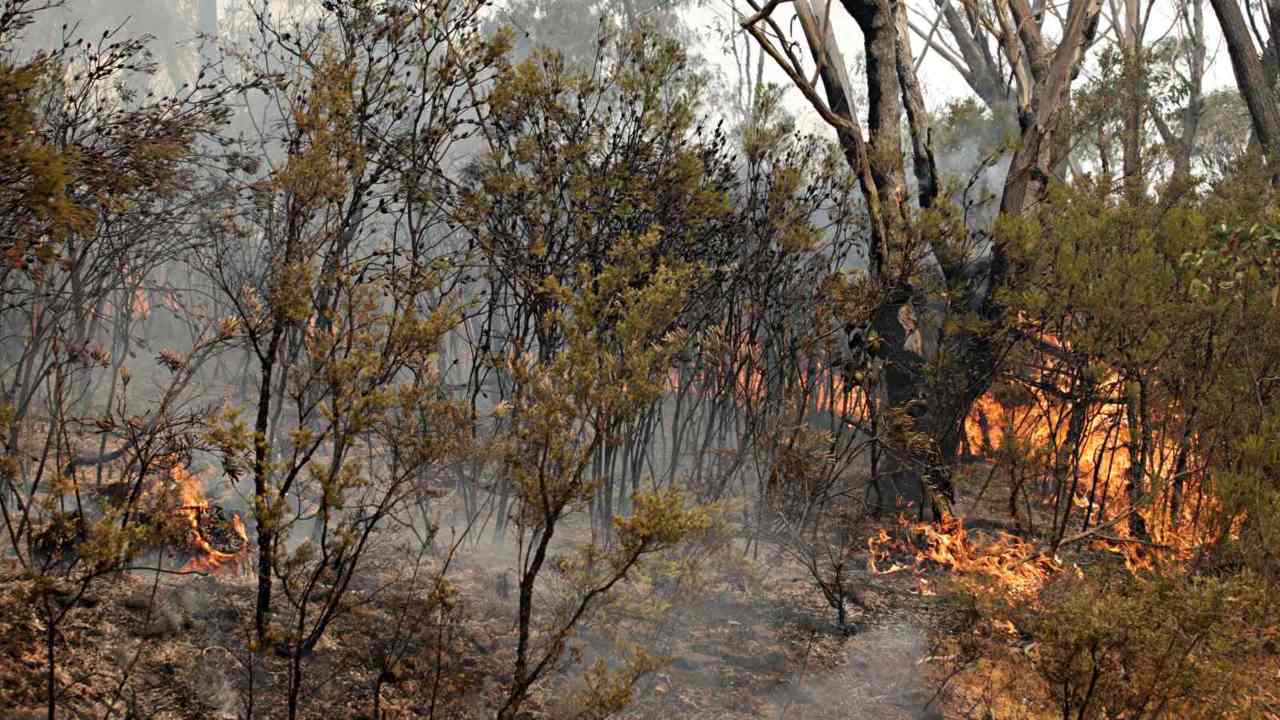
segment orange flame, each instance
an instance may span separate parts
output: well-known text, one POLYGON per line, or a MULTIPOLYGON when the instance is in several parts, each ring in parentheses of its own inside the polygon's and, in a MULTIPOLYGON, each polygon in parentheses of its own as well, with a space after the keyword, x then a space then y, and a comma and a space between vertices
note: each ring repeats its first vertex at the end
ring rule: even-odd
MULTIPOLYGON (((819 413, 830 412, 857 422, 864 420, 867 407, 867 395, 862 387, 846 383, 841 371, 808 357, 802 357, 795 367, 790 369, 791 376, 787 378, 788 392, 803 398, 806 406, 819 413)), ((764 401, 768 397, 769 387, 762 347, 759 342, 751 342, 741 339, 714 361, 724 379, 732 372, 732 395, 737 403, 755 403, 764 401)), ((705 387, 718 381, 712 371, 702 370, 692 380, 705 387)), ((679 370, 672 370, 668 377, 668 388, 674 391, 681 387, 682 377, 679 370)))
POLYGON ((949 516, 939 523, 912 523, 904 517, 899 518, 902 540, 894 540, 883 527, 868 539, 868 571, 875 575, 886 575, 910 569, 915 572, 920 594, 934 594, 921 574, 932 565, 962 574, 983 578, 982 588, 998 587, 1022 595, 1029 595, 1037 591, 1050 577, 1061 569, 1058 560, 1047 556, 1030 543, 1006 534, 982 545, 977 545, 969 538, 958 517, 949 516), (914 553, 914 565, 905 565, 891 560, 891 549, 914 553), (879 567, 884 563, 890 563, 886 570, 879 567))
POLYGON ((187 536, 188 552, 192 555, 181 571, 215 574, 243 574, 247 567, 248 535, 239 514, 231 514, 229 530, 240 540, 241 551, 233 553, 224 552, 214 547, 205 536, 200 527, 200 515, 209 511, 211 506, 204 496, 199 478, 177 463, 170 471, 170 476, 177 488, 179 505, 174 514, 183 520, 188 529, 187 536))
MULTIPOLYGON (((1091 407, 1084 421, 1077 448, 1070 441, 1072 404, 1066 399, 1070 389, 1059 379, 1058 393, 1027 383, 1019 388, 1025 394, 1015 403, 1003 404, 993 390, 977 400, 965 422, 965 437, 972 453, 989 457, 1004 455, 1035 473, 1052 473, 1069 458, 1079 480, 1068 502, 1090 514, 1090 523, 1095 526, 1134 513, 1144 519, 1152 542, 1175 555, 1185 557, 1204 540, 1194 521, 1192 503, 1171 503, 1165 480, 1174 476, 1178 445, 1168 434, 1155 436, 1140 483, 1145 494, 1153 484, 1160 493, 1135 511, 1130 506, 1127 484, 1132 462, 1130 439, 1122 401, 1091 407)), ((1100 540, 1095 545, 1122 554, 1132 570, 1150 565, 1151 548, 1135 545, 1128 536, 1127 523, 1119 522, 1108 533, 1116 540, 1100 540)), ((1125 383, 1118 373, 1110 372, 1093 388, 1098 395, 1119 398, 1125 394, 1125 383)), ((1066 377, 1055 357, 1038 357, 1045 371, 1041 378, 1066 377)), ((1199 496, 1199 482, 1193 473, 1183 472, 1182 497, 1199 496)), ((1041 335, 1046 344, 1061 348, 1066 346, 1051 336, 1041 335)), ((1196 502, 1209 502, 1201 496, 1196 502)))
POLYGON ((1037 550, 1032 544, 1004 533, 990 542, 976 549, 969 539, 959 519, 949 515, 940 524, 922 523, 907 525, 906 520, 901 520, 908 531, 923 546, 917 554, 917 566, 929 562, 964 573, 978 574, 995 580, 1005 588, 1019 594, 1029 594, 1038 590, 1048 578, 1060 569, 1058 561, 1037 550))

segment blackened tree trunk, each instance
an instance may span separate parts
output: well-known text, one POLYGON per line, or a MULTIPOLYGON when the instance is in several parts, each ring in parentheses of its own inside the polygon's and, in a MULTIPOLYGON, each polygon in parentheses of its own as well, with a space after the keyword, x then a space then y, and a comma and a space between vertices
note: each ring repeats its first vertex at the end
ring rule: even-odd
POLYGON ((254 429, 254 485, 258 551, 258 567, 257 596, 255 610, 255 633, 260 647, 265 648, 267 644, 272 597, 272 573, 274 565, 275 525, 272 517, 269 479, 270 467, 269 424, 273 377, 280 340, 284 333, 283 320, 278 318, 273 325, 267 346, 259 355, 261 377, 257 411, 254 429))
POLYGON ((797 0, 795 7, 809 45, 818 62, 829 112, 845 122, 835 126, 846 160, 857 171, 871 217, 870 276, 884 287, 885 299, 872 316, 872 326, 881 341, 884 370, 880 383, 879 416, 885 418, 883 468, 875 477, 879 509, 891 511, 904 501, 922 509, 931 494, 925 485, 926 469, 934 464, 936 448, 921 452, 919 442, 907 442, 911 436, 932 437, 925 368, 936 358, 936 344, 925 340, 927 326, 939 324, 941 318, 927 317, 928 290, 889 264, 891 252, 904 253, 914 241, 912 212, 902 149, 901 119, 906 109, 915 153, 914 169, 921 207, 931 206, 937 191, 936 167, 929 144, 924 104, 905 38, 906 22, 889 0, 844 0, 844 6, 863 31, 868 87, 868 127, 870 142, 864 142, 854 116, 852 88, 829 23, 823 23, 806 0, 797 0))
MULTIPOLYGON (((1280 107, 1275 90, 1267 81, 1267 76, 1258 50, 1253 41, 1248 24, 1239 5, 1239 0, 1210 0, 1218 20, 1226 43, 1239 90, 1245 101, 1250 113, 1254 133, 1269 161, 1274 163, 1280 155, 1280 107)), ((1268 0, 1268 7, 1274 20, 1280 9, 1280 1, 1268 0)), ((1280 180, 1280 175, 1273 175, 1273 182, 1280 180)))
MULTIPOLYGON (((947 513, 951 492, 949 467, 959 450, 964 420, 973 402, 990 386, 998 359, 997 339, 989 333, 965 332, 946 337, 941 331, 947 313, 976 311, 988 322, 1001 318, 994 294, 1010 270, 1001 247, 993 247, 981 269, 948 263, 943 248, 929 245, 941 239, 920 237, 906 181, 901 122, 905 110, 911 130, 919 208, 932 206, 936 185, 921 94, 907 41, 908 24, 893 0, 840 0, 862 31, 866 60, 868 142, 854 119, 851 86, 829 22, 814 11, 808 0, 793 1, 823 88, 820 93, 790 46, 778 47, 758 25, 764 24, 779 38, 785 33, 769 16, 777 2, 762 7, 742 24, 833 128, 866 196, 870 223, 869 271, 885 295, 872 317, 884 366, 878 415, 885 441, 880 506, 891 510, 901 500, 934 505, 935 513, 947 513), (927 258, 923 263, 893 262, 906 254, 927 258), (950 299, 950 291, 963 287, 971 295, 950 299), (985 268, 985 277, 968 277, 985 268)), ((1059 44, 1051 49, 1041 35, 1033 9, 1023 0, 1002 0, 998 14, 1008 27, 1003 38, 1017 78, 1021 142, 1015 153, 1001 203, 1002 211, 1018 213, 1042 196, 1066 145, 1060 119, 1084 52, 1096 29, 1101 0, 1072 0, 1059 44)))

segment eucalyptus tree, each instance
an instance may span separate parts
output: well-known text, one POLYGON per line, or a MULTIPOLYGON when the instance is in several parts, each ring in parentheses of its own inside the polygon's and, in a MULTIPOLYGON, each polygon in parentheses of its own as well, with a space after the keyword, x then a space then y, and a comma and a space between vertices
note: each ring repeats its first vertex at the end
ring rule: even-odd
MULTIPOLYGON (((1276 39, 1280 34, 1280 4, 1272 0, 1254 4, 1230 0, 1210 0, 1226 43, 1237 86, 1249 110, 1254 136, 1269 162, 1274 163, 1280 154, 1280 101, 1275 88, 1275 80, 1280 71, 1280 44, 1276 39)), ((1280 173, 1275 176, 1280 182, 1280 173)))
MULTIPOLYGON (((849 166, 856 174, 866 200, 869 223, 869 281, 881 287, 882 299, 868 320, 878 336, 876 352, 883 358, 883 405, 894 435, 885 444, 898 468, 879 482, 883 507, 892 507, 897 496, 920 503, 927 499, 941 512, 952 493, 948 472, 959 448, 964 416, 991 382, 999 354, 999 334, 992 330, 1003 313, 996 293, 1011 269, 1005 249, 998 241, 977 249, 965 229, 947 221, 949 208, 941 199, 924 100, 912 54, 905 4, 880 0, 846 0, 842 5, 862 33, 868 94, 866 137, 853 105, 853 87, 828 13, 805 0, 791 2, 811 58, 807 63, 773 14, 782 3, 776 0, 763 5, 752 3, 754 14, 741 23, 786 74, 821 118, 835 130, 849 166), (902 129, 904 116, 910 139, 915 192, 908 186, 902 129), (965 316, 977 322, 958 323, 965 316)), ((1003 52, 1010 58, 1019 134, 1000 199, 1001 213, 1014 216, 1040 200, 1065 152, 1063 110, 1069 106, 1071 87, 1098 27, 1101 0, 1075 0, 1068 5, 1056 44, 1049 37, 1032 7, 1020 0, 1000 0, 991 8, 1003 52)))

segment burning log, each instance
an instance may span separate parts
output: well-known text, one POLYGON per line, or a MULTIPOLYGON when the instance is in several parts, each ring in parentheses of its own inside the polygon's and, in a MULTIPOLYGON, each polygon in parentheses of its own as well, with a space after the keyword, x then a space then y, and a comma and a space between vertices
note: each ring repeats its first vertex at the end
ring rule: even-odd
POLYGON ((179 508, 175 514, 185 525, 187 529, 184 546, 180 551, 188 558, 181 571, 186 572, 218 573, 227 572, 241 573, 245 568, 248 555, 248 536, 239 514, 227 511, 221 506, 206 504, 179 508))
POLYGON ((188 559, 182 570, 186 572, 204 572, 215 573, 224 571, 243 572, 247 563, 249 542, 245 527, 238 513, 230 512, 220 506, 209 503, 204 497, 199 478, 180 465, 175 467, 168 473, 176 485, 181 504, 173 514, 179 520, 185 534, 183 551, 188 559))
MULTIPOLYGON (((165 474, 172 485, 151 477, 144 488, 135 488, 132 483, 117 482, 101 485, 93 491, 97 502, 89 505, 89 510, 97 509, 90 519, 132 505, 130 525, 153 530, 144 534, 145 540, 135 551, 170 550, 183 560, 182 572, 218 573, 241 573, 247 568, 249 545, 247 532, 239 514, 207 501, 203 493, 201 480, 180 462, 174 462, 165 474), (177 508, 171 504, 176 493, 177 508)), ((41 562, 69 565, 79 557, 78 546, 87 539, 86 519, 78 512, 58 515, 37 536, 34 549, 41 562)))

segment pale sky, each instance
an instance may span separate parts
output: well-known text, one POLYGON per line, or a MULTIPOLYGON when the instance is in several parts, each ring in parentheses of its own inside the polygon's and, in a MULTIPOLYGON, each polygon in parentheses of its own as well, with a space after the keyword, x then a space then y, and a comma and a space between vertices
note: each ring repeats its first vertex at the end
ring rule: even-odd
MULTIPOLYGON (((921 66, 919 77, 927 105, 934 110, 950 101, 973 94, 961 76, 935 52, 929 52, 921 66)), ((1217 21, 1207 0, 1201 0, 1204 10, 1208 66, 1204 88, 1206 92, 1235 82, 1217 21)), ((708 4, 691 8, 684 13, 691 25, 704 34, 717 23, 723 26, 733 11, 733 5, 746 12, 751 12, 743 0, 711 0, 708 4)), ((838 2, 831 9, 830 16, 846 62, 861 54, 862 37, 855 23, 838 2)), ((789 90, 786 102, 805 130, 827 132, 827 128, 798 91, 789 90)), ((1146 0, 1154 10, 1149 24, 1148 41, 1165 36, 1172 26, 1173 0, 1146 0)), ((732 56, 719 50, 718 43, 703 41, 700 51, 729 78, 737 77, 732 56)), ((804 42, 798 26, 790 22, 794 14, 787 3, 775 9, 778 24, 785 29, 793 30, 797 41, 804 42)), ((788 87, 789 79, 766 57, 766 76, 769 81, 788 87)), ((908 0, 910 7, 929 12, 934 6, 934 0, 908 0)), ((923 40, 912 34, 913 57, 919 59, 925 46, 923 40)), ((1099 32, 1107 32, 1109 5, 1104 5, 1104 17, 1099 32)), ((852 73, 850 78, 856 83, 863 79, 852 73)), ((922 23, 919 15, 912 14, 918 25, 922 23)), ((1081 79, 1092 70, 1087 65, 1081 79)), ((866 107, 859 107, 859 113, 865 115, 866 107)), ((801 57, 809 59, 806 51, 801 57)))
MULTIPOLYGON (((722 51, 712 28, 733 26, 733 6, 750 12, 743 0, 698 0, 682 14, 702 39, 699 50, 731 83, 737 76, 731 54, 722 51)), ((157 4, 173 3, 175 17, 187 11, 194 15, 195 0, 69 0, 61 12, 74 18, 78 11, 117 17, 132 17, 132 30, 153 32, 159 36, 184 34, 173 27, 154 27, 157 4)), ((919 77, 927 104, 934 110, 957 98, 972 95, 967 84, 937 53, 931 52, 924 59, 919 77)), ((1216 19, 1207 0, 1200 0, 1204 7, 1209 63, 1205 91, 1235 83, 1216 19)), ((850 63, 860 54, 862 41, 857 26, 837 2, 829 12, 844 56, 850 63)), ((1145 0, 1153 10, 1147 41, 1164 36, 1171 29, 1174 0, 1145 0)), ((788 90, 787 103, 805 131, 829 131, 797 90, 788 90)), ((798 29, 791 21, 793 14, 789 4, 784 3, 774 12, 781 26, 795 31, 795 39, 803 41, 798 29)), ((766 78, 787 88, 789 81, 771 60, 766 59, 766 78)), ((934 6, 934 0, 907 0, 909 7, 929 13, 934 6)), ((270 0, 283 6, 304 6, 315 0, 270 0)), ((219 11, 223 17, 231 7, 243 0, 219 0, 219 11)), ((924 49, 924 41, 912 35, 914 56, 919 58, 924 49)), ((1111 3, 1104 5, 1103 33, 1107 31, 1106 16, 1111 3)), ((738 30, 739 43, 748 38, 738 30)), ((856 84, 861 78, 855 73, 850 75, 856 84)), ((913 13, 918 25, 926 23, 913 13)), ((859 115, 865 114, 866 107, 858 107, 859 115)), ((1056 0, 1065 8, 1066 0, 1056 0)), ((807 50, 800 54, 807 59, 807 50)))

